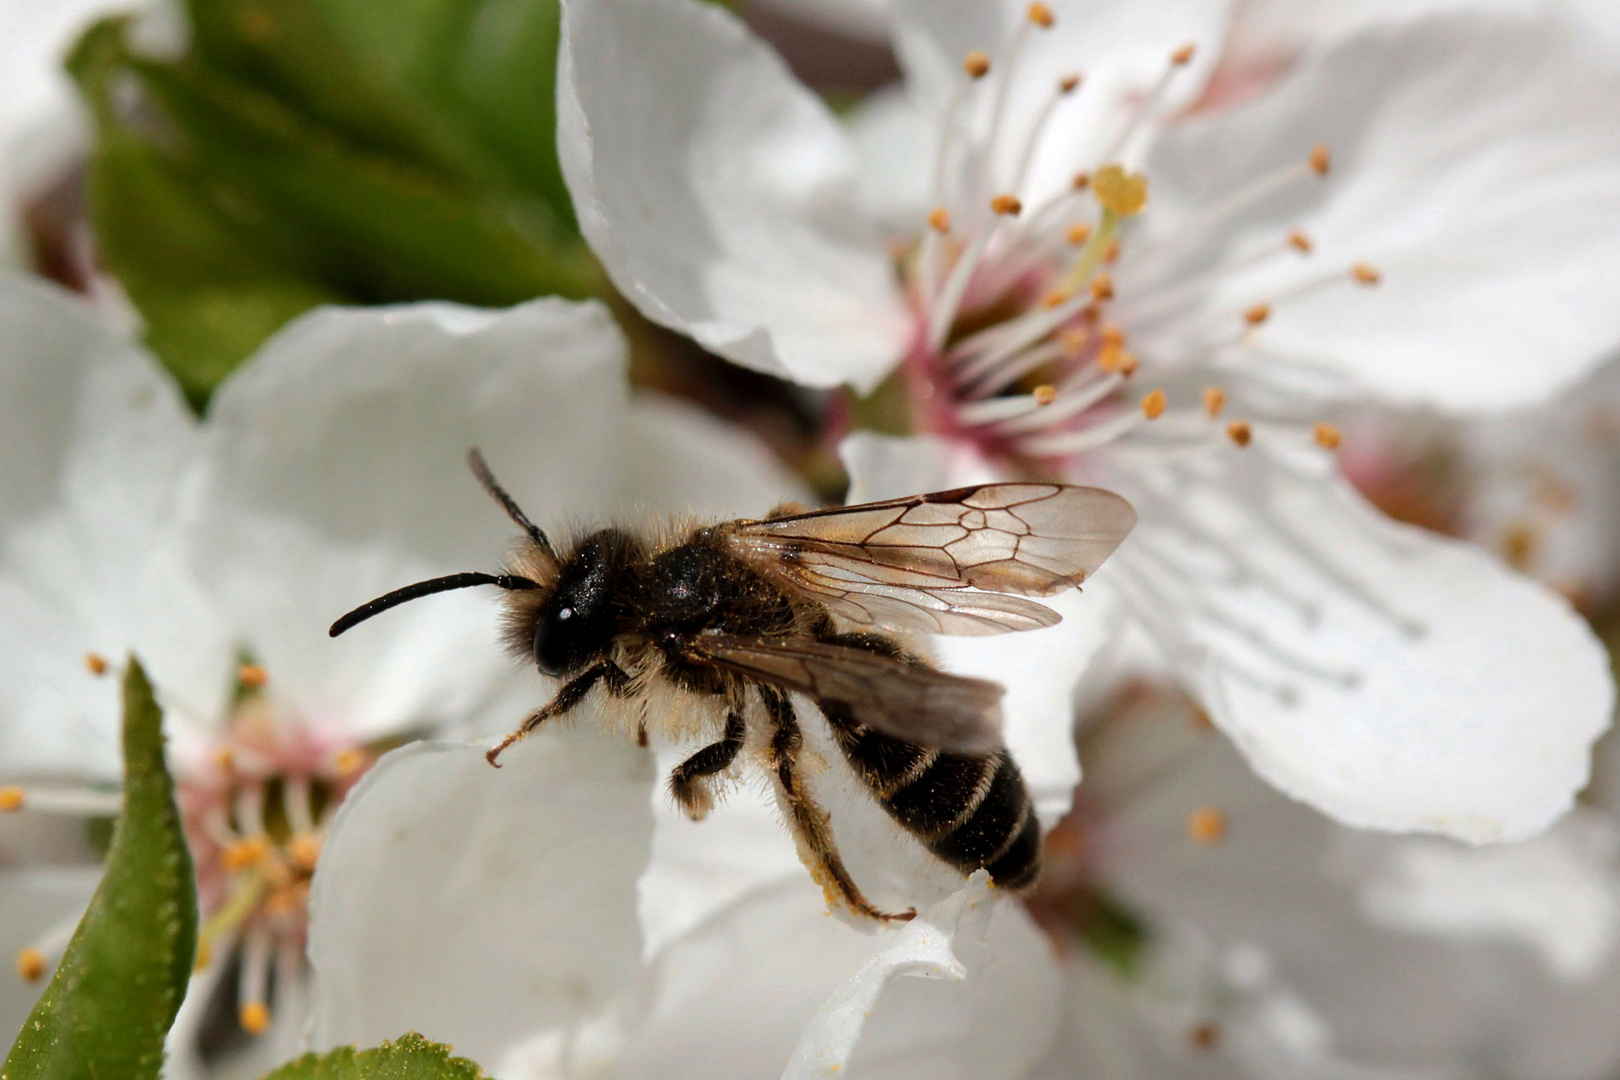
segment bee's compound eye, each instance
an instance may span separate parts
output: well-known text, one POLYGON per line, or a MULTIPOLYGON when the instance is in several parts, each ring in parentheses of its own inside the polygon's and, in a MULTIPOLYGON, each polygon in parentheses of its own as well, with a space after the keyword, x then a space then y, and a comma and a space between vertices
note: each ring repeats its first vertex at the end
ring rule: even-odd
POLYGON ((550 619, 542 617, 535 622, 532 641, 532 656, 538 668, 542 674, 555 677, 561 674, 561 666, 551 654, 554 650, 550 648, 552 623, 550 619))

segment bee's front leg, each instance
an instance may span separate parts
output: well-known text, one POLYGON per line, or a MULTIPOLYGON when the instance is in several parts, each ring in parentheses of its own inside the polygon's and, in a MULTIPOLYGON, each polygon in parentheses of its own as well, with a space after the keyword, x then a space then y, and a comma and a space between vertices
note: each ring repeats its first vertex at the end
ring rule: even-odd
POLYGON ((613 661, 604 661, 589 668, 565 684, 550 702, 531 713, 517 728, 485 755, 492 766, 499 768, 499 756, 508 748, 528 735, 544 721, 565 715, 579 705, 599 681, 604 682, 610 693, 622 697, 631 687, 630 677, 613 661))

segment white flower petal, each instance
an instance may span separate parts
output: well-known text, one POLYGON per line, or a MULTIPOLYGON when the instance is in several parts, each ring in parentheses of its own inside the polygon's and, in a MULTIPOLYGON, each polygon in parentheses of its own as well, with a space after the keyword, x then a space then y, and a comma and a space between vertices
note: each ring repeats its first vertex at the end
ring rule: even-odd
POLYGON ((822 387, 848 382, 868 391, 892 368, 904 347, 908 324, 881 237, 858 214, 853 154, 835 119, 813 95, 795 82, 779 58, 722 8, 679 0, 573 0, 565 4, 558 74, 559 154, 583 231, 620 290, 650 318, 690 335, 707 348, 748 367, 822 387))
POLYGON ((228 689, 229 653, 209 605, 183 566, 177 530, 182 476, 199 452, 196 427, 174 384, 152 360, 109 328, 89 306, 38 280, 0 277, 0 318, 7 330, 0 347, 0 613, 0 760, 7 775, 51 774, 109 780, 119 774, 117 678, 95 679, 84 666, 87 651, 119 664, 131 649, 138 650, 175 721, 211 716, 228 689))
POLYGON ((590 1018, 627 987, 639 968, 641 945, 635 914, 635 881, 647 864, 653 823, 647 795, 652 779, 649 754, 597 730, 602 714, 586 705, 571 726, 543 731, 509 750, 498 773, 484 761, 484 746, 417 743, 385 756, 344 803, 323 853, 312 891, 309 955, 315 971, 313 1042, 321 1047, 350 1042, 369 1045, 414 1029, 478 1061, 494 1062, 528 1036, 590 1018))
POLYGON ((1177 620, 1192 634, 1175 655, 1185 678, 1200 687, 1217 724, 1233 738, 1259 773, 1284 791, 1354 825, 1379 829, 1436 831, 1477 843, 1533 836, 1565 811, 1587 776, 1591 744, 1608 725, 1614 694, 1606 654, 1587 627, 1556 594, 1510 571, 1475 546, 1391 522, 1366 504, 1339 475, 1328 455, 1273 446, 1194 450, 1153 476, 1141 470, 1121 486, 1142 512, 1137 541, 1116 554, 1114 584, 1131 591, 1133 610, 1152 627, 1177 620))
POLYGON ((18 977, 11 966, 21 950, 35 946, 42 937, 61 927, 70 933, 99 884, 102 869, 96 865, 40 866, 0 871, 0 960, 8 966, 0 980, 0 1038, 14 1039, 47 983, 28 983, 18 977))
POLYGON ((930 169, 926 167, 937 151, 937 133, 935 125, 901 88, 889 87, 871 94, 845 118, 859 166, 862 205, 870 216, 898 237, 914 236, 922 226, 934 198, 930 169))
POLYGON ((1194 251, 1198 215, 1256 178, 1305 158, 1313 144, 1325 141, 1335 154, 1333 172, 1324 182, 1305 177, 1296 188, 1213 230, 1233 259, 1302 226, 1318 245, 1309 268, 1285 256, 1225 279, 1211 302, 1211 310, 1237 313, 1316 273, 1368 259, 1384 276, 1377 289, 1339 285, 1279 303, 1260 340, 1265 348, 1335 373, 1354 389, 1397 403, 1466 413, 1542 401, 1596 367, 1620 342, 1620 310, 1610 285, 1620 271, 1620 77, 1598 51, 1584 48, 1571 27, 1556 22, 1455 15, 1372 30, 1304 63, 1296 76, 1252 106, 1202 122, 1179 125, 1158 143, 1151 165, 1157 233, 1181 237, 1180 250, 1194 251))
POLYGON ((977 872, 961 890, 925 910, 898 932, 891 931, 881 949, 824 1001, 801 1036, 783 1080, 843 1077, 1018 1077, 1045 1052, 1057 1029, 1059 977, 1047 942, 1017 905, 999 903, 984 871, 977 872))
MULTIPOLYGON (((1067 188, 1076 169, 1093 169, 1129 121, 1133 105, 1168 69, 1170 52, 1190 42, 1199 48, 1192 62, 1175 74, 1157 114, 1166 117, 1197 96, 1222 47, 1230 4, 1222 0, 1170 0, 1130 4, 1049 4, 1056 21, 1050 30, 1031 30, 1014 66, 1008 61, 1006 45, 1027 21, 1027 0, 894 0, 895 44, 906 73, 907 87, 917 107, 932 118, 942 115, 955 87, 964 81, 962 63, 969 51, 982 50, 991 57, 992 72, 973 96, 973 129, 978 139, 988 139, 999 81, 1013 67, 1001 129, 989 151, 992 190, 973 193, 976 200, 1009 188, 1037 117, 1063 77, 1081 72, 1085 84, 1059 106, 1041 135, 1027 186, 1015 192, 1029 205, 1067 188)), ((932 174, 931 156, 917 167, 932 174)))
POLYGON ((494 313, 438 304, 313 312, 283 330, 218 390, 209 421, 208 465, 199 500, 198 563, 271 680, 299 716, 361 738, 437 722, 464 720, 511 678, 511 667, 499 642, 493 590, 466 590, 410 605, 329 641, 326 626, 347 610, 388 590, 435 575, 464 570, 496 570, 517 529, 477 483, 465 463, 468 447, 480 446, 496 474, 535 521, 552 528, 568 516, 595 513, 616 486, 627 413, 624 342, 602 306, 549 299, 494 313))

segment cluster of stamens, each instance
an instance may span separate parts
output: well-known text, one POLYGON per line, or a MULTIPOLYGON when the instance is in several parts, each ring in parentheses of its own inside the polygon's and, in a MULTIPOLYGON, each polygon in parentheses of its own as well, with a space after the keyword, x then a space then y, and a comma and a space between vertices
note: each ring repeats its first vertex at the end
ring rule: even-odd
MULTIPOLYGON (((280 722, 264 692, 268 677, 263 668, 246 662, 238 668, 236 694, 230 718, 210 753, 200 760, 174 760, 176 795, 196 874, 201 920, 195 966, 201 972, 233 953, 239 954, 238 1015, 242 1028, 253 1035, 267 1031, 272 1019, 271 987, 288 985, 302 975, 310 884, 334 811, 373 759, 366 749, 280 722)), ((122 801, 117 792, 90 788, 0 786, 0 812, 34 811, 92 819, 116 818, 122 801)), ((76 912, 16 956, 18 975, 36 982, 60 959, 80 915, 76 912)), ((111 667, 104 658, 91 653, 85 663, 91 675, 104 675, 111 667)))
MULTIPOLYGON (((1029 207, 1023 194, 1036 152, 1060 103, 1083 89, 1079 72, 1061 76, 1015 147, 1000 145, 1014 138, 1006 104, 1026 43, 1056 23, 1050 7, 1036 2, 996 63, 983 51, 967 55, 961 80, 944 110, 933 179, 936 204, 903 268, 919 326, 907 363, 923 425, 945 434, 969 439, 994 456, 1036 465, 1066 461, 1122 439, 1177 444, 1213 436, 1246 447, 1260 430, 1256 419, 1222 418, 1226 393, 1212 385, 1199 403, 1174 408, 1163 390, 1129 391, 1139 370, 1161 378, 1252 343, 1279 308, 1337 284, 1376 285, 1380 273, 1367 263, 1304 278, 1280 295, 1254 301, 1227 315, 1199 314, 1203 324, 1176 338, 1201 342, 1171 355, 1137 355, 1132 336, 1179 324, 1225 277, 1279 257, 1308 258, 1316 245, 1298 228, 1248 260, 1145 295, 1122 296, 1113 270, 1130 246, 1131 222, 1148 208, 1148 177, 1120 163, 1150 135, 1177 74, 1194 59, 1193 45, 1175 49, 1156 85, 1128 114, 1095 167, 1076 173, 1069 187, 1029 207), (983 209, 951 204, 953 168, 974 142, 981 162, 1011 148, 1012 174, 983 209), (989 129, 975 141, 969 115, 974 104, 988 107, 989 129)), ((1256 180, 1206 212, 1190 233, 1199 234, 1299 183, 1331 172, 1328 148, 1315 146, 1298 162, 1256 180)), ((1319 423, 1311 434, 1323 448, 1338 445, 1338 431, 1319 423)))

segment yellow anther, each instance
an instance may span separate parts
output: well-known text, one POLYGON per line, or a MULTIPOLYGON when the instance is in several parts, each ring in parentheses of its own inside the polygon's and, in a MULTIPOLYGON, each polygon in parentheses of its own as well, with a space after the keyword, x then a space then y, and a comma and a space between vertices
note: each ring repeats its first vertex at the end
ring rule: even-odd
POLYGON ((1062 290, 1050 290, 1039 299, 1039 305, 1044 308, 1049 309, 1061 306, 1071 298, 1071 294, 1062 290))
POLYGON ((318 837, 306 833, 293 836, 286 845, 286 854, 296 868, 307 873, 313 872, 319 858, 322 847, 321 841, 318 837))
POLYGON ((1066 359, 1077 360, 1090 339, 1090 333, 1083 327, 1072 327, 1060 331, 1056 337, 1066 359))
POLYGON ((237 676, 239 684, 244 688, 255 689, 263 687, 267 681, 267 673, 262 666, 255 664, 242 664, 238 669, 237 676))
POLYGON ((1112 324, 1106 324, 1101 331, 1101 340, 1104 347, 1111 347, 1118 348, 1123 347, 1126 341, 1126 334, 1122 327, 1112 324))
POLYGON ((1119 344, 1104 343, 1098 351, 1096 358, 1096 362, 1099 368, 1105 372, 1112 374, 1121 372, 1128 354, 1119 344))
POLYGON ((1268 320, 1271 314, 1271 306, 1266 303, 1260 303, 1252 306, 1243 312, 1243 319, 1249 326, 1259 326, 1268 320))
POLYGON ((945 234, 949 232, 951 227, 951 216, 948 209, 944 207, 937 207, 929 213, 927 221, 930 227, 940 234, 945 234))
POLYGON ((1342 435, 1340 429, 1334 424, 1327 422, 1317 422, 1313 428, 1313 439, 1320 447, 1330 450, 1336 449, 1342 441, 1342 435))
POLYGON ((262 1035, 270 1027, 271 1016, 268 1007, 262 1002, 253 1001, 245 1003, 239 1009, 239 1021, 243 1030, 252 1035, 262 1035))
POLYGON ((1360 284, 1370 286, 1379 284, 1382 276, 1380 271, 1369 263, 1359 262, 1352 267, 1351 273, 1356 282, 1360 284))
POLYGON ((211 941, 205 938, 199 938, 193 965, 193 972, 201 972, 209 967, 213 959, 213 947, 211 941))
POLYGON ((1328 147, 1324 142, 1313 147, 1308 160, 1311 169, 1319 176, 1324 176, 1329 173, 1331 166, 1331 155, 1328 147))
POLYGON ((1116 238, 1110 241, 1104 251, 1104 261, 1110 263, 1116 262, 1120 253, 1120 241, 1116 238))
POLYGON ((1308 233, 1301 229, 1296 228, 1289 231, 1287 238, 1289 243, 1294 249, 1303 254, 1310 254, 1313 250, 1314 244, 1308 233))
POLYGON ((1128 173, 1119 165, 1108 165, 1098 170, 1091 182, 1092 191, 1099 204, 1120 217, 1127 217, 1140 213, 1147 203, 1147 179, 1142 173, 1128 173))
POLYGON ((1227 425, 1227 434, 1231 441, 1239 447, 1247 447, 1252 440, 1252 429, 1246 421, 1234 420, 1227 425))
POLYGON ((1068 243, 1074 246, 1079 246, 1085 244, 1091 235, 1091 226, 1087 223, 1077 223, 1069 227, 1066 236, 1068 243))
POLYGON ((1038 406, 1045 406, 1052 404, 1058 396, 1057 388, 1053 385, 1044 384, 1037 387, 1032 391, 1032 395, 1038 406))
POLYGON ((259 865, 269 856, 271 847, 268 838, 261 835, 241 838, 225 846, 221 854, 221 862, 226 870, 233 873, 249 869, 259 865))
POLYGON ((93 676, 100 676, 105 674, 109 668, 109 664, 106 658, 95 652, 87 652, 84 657, 84 662, 87 669, 93 676))
POLYGON ((1075 173, 1071 180, 1071 185, 1074 190, 1079 191, 1083 191, 1089 187, 1092 179, 1090 173, 1086 171, 1080 171, 1075 173))
POLYGON ((308 898, 308 881, 293 881, 272 891, 263 900, 263 909, 266 914, 273 917, 289 917, 297 914, 307 908, 308 898))
POLYGON ((1069 94, 1075 91, 1079 86, 1082 80, 1081 74, 1076 73, 1070 73, 1061 77, 1058 84, 1059 92, 1063 94, 1069 94))
POLYGON ((1093 300, 1100 302, 1112 299, 1114 295, 1114 286, 1111 276, 1106 272, 1099 272, 1091 281, 1088 286, 1093 300))
POLYGON ((1022 209, 1022 203, 1017 197, 1011 194, 1003 193, 995 196, 990 203, 991 209, 997 214, 1007 216, 1016 216, 1020 214, 1022 209))
POLYGON ((1027 16, 1030 22, 1042 28, 1051 28, 1055 21, 1052 11, 1045 3, 1033 2, 1027 7, 1027 16))
POLYGON ((1140 406, 1145 417, 1150 420, 1155 419, 1163 414, 1167 405, 1166 397, 1163 389, 1155 389, 1142 398, 1140 406))
POLYGON ((346 779, 358 774, 366 765, 367 759, 365 752, 355 748, 345 748, 337 753, 334 759, 333 765, 337 778, 346 779))
POLYGON ((19 951, 16 958, 16 969, 19 976, 26 982, 33 983, 39 981, 44 975, 49 966, 47 959, 43 953, 37 949, 29 947, 19 951))
POLYGON ((218 751, 215 756, 215 761, 218 768, 224 772, 229 772, 234 771, 235 763, 233 750, 229 748, 223 748, 218 751))
POLYGON ((1218 416, 1224 407, 1226 397, 1225 392, 1222 388, 1215 386, 1209 386, 1204 389, 1202 393, 1203 406, 1207 416, 1214 418, 1218 416))
POLYGON ((963 66, 966 73, 973 79, 979 79, 985 76, 990 70, 990 60, 987 54, 982 51, 975 50, 968 53, 964 60, 963 66))
POLYGON ((1525 521, 1516 521, 1507 526, 1501 537, 1501 550, 1504 560, 1515 569, 1523 571, 1528 570, 1539 545, 1539 535, 1535 525, 1525 521))
POLYGON ((26 797, 23 789, 15 786, 0 787, 0 812, 8 813, 20 810, 26 805, 26 797))
POLYGON ((1214 806, 1206 806, 1193 810, 1186 819, 1186 829, 1188 837, 1196 843, 1207 846, 1216 845, 1224 839, 1227 829, 1227 815, 1214 806))
POLYGON ((1196 43, 1188 42, 1178 48, 1170 54, 1170 62, 1177 66, 1184 66, 1191 62, 1196 53, 1196 43))

